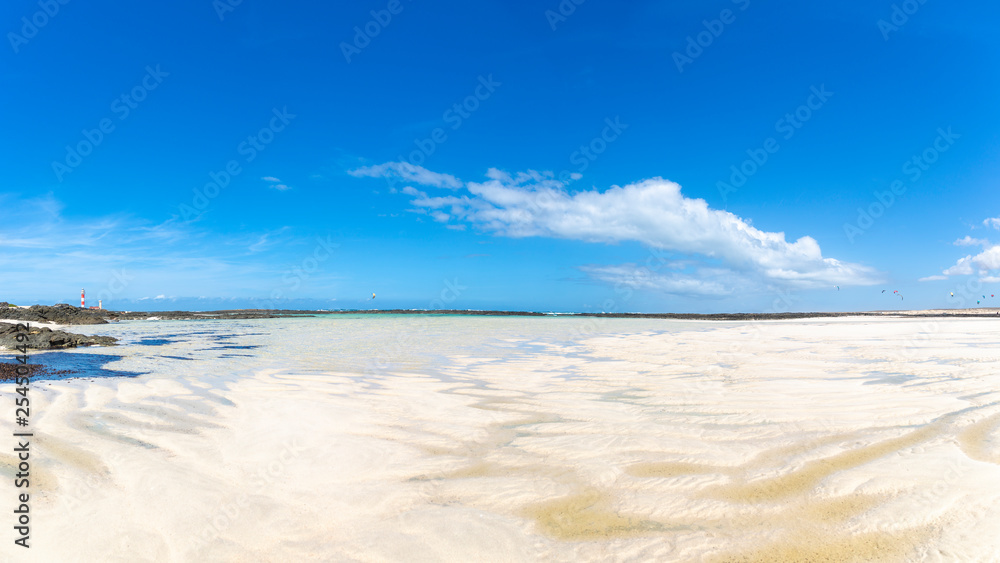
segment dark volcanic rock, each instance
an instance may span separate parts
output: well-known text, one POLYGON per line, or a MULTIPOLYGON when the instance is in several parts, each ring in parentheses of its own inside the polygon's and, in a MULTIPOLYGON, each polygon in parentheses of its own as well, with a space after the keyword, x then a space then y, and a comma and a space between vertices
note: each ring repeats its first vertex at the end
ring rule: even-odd
POLYGON ((47 322, 70 325, 101 324, 107 324, 106 318, 109 312, 105 310, 98 310, 84 309, 65 304, 59 304, 54 306, 35 305, 26 309, 6 307, 0 307, 0 319, 34 322, 47 322))
POLYGON ((6 363, 0 362, 0 381, 15 381, 17 378, 25 376, 35 378, 40 376, 57 377, 64 377, 76 374, 74 370, 67 370, 51 369, 46 366, 35 364, 27 364, 23 365, 14 363, 6 363), (18 368, 20 368, 21 373, 18 373, 18 368))
POLYGON ((151 312, 129 311, 106 311, 108 319, 112 321, 129 320, 146 320, 152 318, 160 320, 194 320, 217 319, 251 319, 274 318, 293 316, 312 316, 307 314, 304 315, 294 311, 274 310, 248 309, 244 310, 213 311, 203 312, 175 311, 157 311, 151 312))
POLYGON ((44 370, 41 365, 29 364, 21 366, 21 373, 17 374, 17 369, 20 364, 0 362, 0 381, 7 381, 14 380, 18 377, 22 377, 27 376, 31 377, 37 375, 44 370))
POLYGON ((31 327, 27 335, 27 340, 20 342, 15 337, 19 334, 25 334, 14 324, 1 323, 0 328, 0 345, 13 350, 17 346, 25 345, 31 349, 53 349, 68 348, 80 346, 99 345, 109 346, 118 343, 116 338, 105 336, 92 336, 66 332, 58 330, 54 331, 46 327, 31 327))

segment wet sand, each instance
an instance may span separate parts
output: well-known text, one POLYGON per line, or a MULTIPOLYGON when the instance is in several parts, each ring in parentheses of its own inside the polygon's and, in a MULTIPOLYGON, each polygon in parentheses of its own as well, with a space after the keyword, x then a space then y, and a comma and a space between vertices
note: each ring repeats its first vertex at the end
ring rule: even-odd
MULTIPOLYGON (((614 319, 517 321, 582 323, 572 340, 555 340, 503 332, 495 344, 435 360, 434 369, 384 367, 363 374, 304 359, 313 345, 300 330, 275 331, 252 371, 220 375, 217 365, 185 375, 153 373, 129 379, 49 381, 33 389, 36 410, 32 493, 33 548, 17 560, 191 561, 294 560, 383 561, 985 561, 1000 558, 1000 322, 989 319, 863 318, 701 323, 679 331, 657 331, 654 324, 614 319)), ((13 457, 6 447, 0 455, 0 508, 13 502, 13 457)), ((501 326, 505 319, 449 320, 452 338, 501 326)), ((0 432, 13 432, 10 416, 2 418, 0 432)), ((0 546, 0 556, 12 554, 11 538, 0 546)))

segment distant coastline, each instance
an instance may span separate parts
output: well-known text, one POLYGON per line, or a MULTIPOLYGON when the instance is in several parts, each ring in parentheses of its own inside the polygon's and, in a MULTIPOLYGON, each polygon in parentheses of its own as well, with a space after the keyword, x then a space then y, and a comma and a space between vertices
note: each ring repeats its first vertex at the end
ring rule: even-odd
POLYGON ((1000 308, 918 310, 912 311, 809 312, 751 313, 627 313, 623 312, 605 313, 555 313, 530 311, 476 310, 447 309, 431 310, 415 309, 303 310, 244 309, 209 311, 120 311, 98 309, 86 309, 64 304, 54 306, 38 305, 27 307, 0 306, 0 321, 15 322, 43 322, 64 325, 103 324, 109 322, 136 320, 174 320, 249 319, 313 317, 323 315, 444 315, 489 316, 571 317, 664 319, 707 321, 746 321, 868 316, 873 317, 982 317, 986 318, 1000 316, 1000 308))

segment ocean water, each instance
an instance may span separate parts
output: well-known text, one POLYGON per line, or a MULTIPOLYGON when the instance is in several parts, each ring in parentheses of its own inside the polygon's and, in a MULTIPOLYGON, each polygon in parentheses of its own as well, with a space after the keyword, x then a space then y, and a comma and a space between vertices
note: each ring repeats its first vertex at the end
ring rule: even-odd
MULTIPOLYGON (((72 328, 117 337, 121 346, 34 354, 32 360, 78 368, 88 377, 38 381, 32 391, 38 420, 37 560, 168 561, 308 560, 369 561, 805 561, 1000 561, 1000 322, 989 319, 824 319, 749 323, 547 317, 509 317, 332 315, 314 318, 219 321, 140 321, 72 328)), ((0 453, 0 472, 14 471, 15 459, 0 453)))

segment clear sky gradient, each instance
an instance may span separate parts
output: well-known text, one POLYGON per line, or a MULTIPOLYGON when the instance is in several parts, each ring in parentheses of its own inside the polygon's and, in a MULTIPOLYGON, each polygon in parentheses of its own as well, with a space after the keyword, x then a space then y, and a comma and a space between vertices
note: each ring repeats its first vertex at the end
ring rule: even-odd
POLYGON ((149 310, 251 307, 527 309, 531 310, 680 312, 856 310, 996 306, 1000 287, 1000 158, 1000 37, 994 32, 1000 9, 995 2, 892 1, 791 4, 761 0, 679 2, 425 2, 407 0, 350 2, 177 1, 148 5, 64 0, 16 1, 0 7, 4 43, 0 51, 3 181, 0 191, 0 299, 18 303, 76 303, 81 287, 106 307, 149 310))

